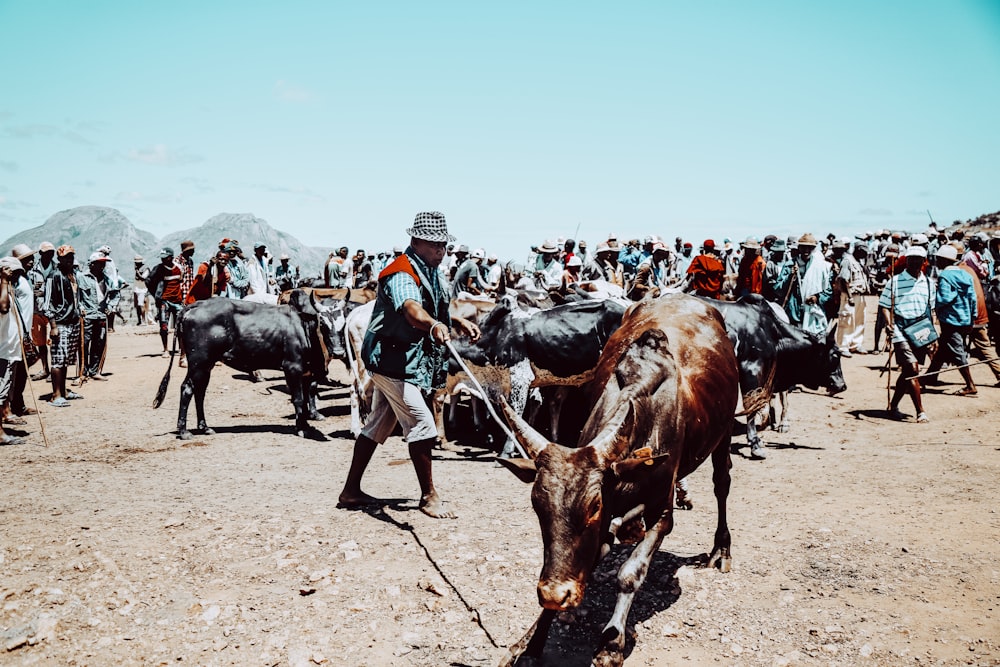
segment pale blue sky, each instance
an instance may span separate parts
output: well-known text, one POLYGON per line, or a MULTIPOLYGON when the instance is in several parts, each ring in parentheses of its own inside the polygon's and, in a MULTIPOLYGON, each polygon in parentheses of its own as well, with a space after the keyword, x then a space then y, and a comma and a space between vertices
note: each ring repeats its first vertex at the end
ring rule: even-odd
POLYGON ((611 230, 626 238, 651 233, 700 241, 706 237, 926 228, 928 209, 943 224, 1000 209, 1000 0, 791 2, 280 2, 76 2, 0 0, 0 237, 41 224, 56 211, 80 205, 110 205, 156 236, 201 224, 219 212, 251 212, 312 245, 386 248, 405 241, 403 232, 418 210, 442 210, 461 243, 521 259, 530 245, 576 232, 593 246, 611 230))

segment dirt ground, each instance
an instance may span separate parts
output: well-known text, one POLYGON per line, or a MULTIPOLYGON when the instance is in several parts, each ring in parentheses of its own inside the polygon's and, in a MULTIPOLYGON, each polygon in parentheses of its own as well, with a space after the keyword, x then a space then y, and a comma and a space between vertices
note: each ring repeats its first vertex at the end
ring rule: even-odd
MULTIPOLYGON (((89 382, 69 409, 39 404, 47 446, 35 417, 9 432, 27 435, 27 444, 0 448, 0 665, 496 665, 539 613, 534 589, 542 558, 538 526, 529 502, 529 488, 494 463, 494 453, 470 440, 436 456, 437 486, 460 519, 435 521, 416 510, 417 484, 402 441, 395 437, 377 452, 366 478, 366 491, 393 500, 385 509, 368 513, 335 508, 351 454, 346 388, 327 385, 321 393, 322 438, 296 438, 282 378, 271 370, 258 385, 228 368, 216 368, 209 390, 208 419, 219 433, 182 443, 173 433, 182 372, 175 367, 165 406, 153 411, 150 404, 167 364, 153 328, 121 325, 110 339, 106 383, 89 382)), ((907 422, 887 420, 884 354, 843 360, 849 390, 835 398, 810 392, 792 394, 792 432, 765 432, 770 458, 751 462, 742 439, 736 437, 730 512, 734 567, 728 575, 688 564, 710 547, 716 519, 708 464, 690 478, 696 508, 677 514, 675 532, 666 539, 630 617, 631 634, 626 665, 1000 665, 1000 518, 996 509, 1000 476, 999 393, 986 366, 972 369, 981 386, 978 399, 947 395, 959 386, 957 373, 944 373, 945 386, 925 396, 931 423, 907 422)), ((582 608, 561 617, 546 648, 547 665, 586 666, 614 597, 613 572, 626 553, 618 547, 599 569, 582 608)), ((31 383, 36 396, 49 392, 46 382, 31 383)), ((347 380, 342 367, 334 363, 333 378, 347 380)))

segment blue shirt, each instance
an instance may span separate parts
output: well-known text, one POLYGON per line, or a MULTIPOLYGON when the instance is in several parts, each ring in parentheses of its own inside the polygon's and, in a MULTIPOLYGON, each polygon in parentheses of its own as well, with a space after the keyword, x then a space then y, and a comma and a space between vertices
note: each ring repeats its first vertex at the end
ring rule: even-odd
POLYGON ((939 321, 956 327, 972 325, 977 314, 977 300, 973 278, 968 272, 961 268, 954 265, 942 270, 938 278, 936 297, 936 310, 939 321))
MULTIPOLYGON (((909 319, 915 319, 921 317, 934 307, 934 293, 930 282, 922 272, 915 278, 906 270, 891 279, 885 286, 879 299, 879 306, 893 310, 894 316, 909 319)), ((891 342, 895 343, 904 341, 901 326, 895 326, 891 342)))

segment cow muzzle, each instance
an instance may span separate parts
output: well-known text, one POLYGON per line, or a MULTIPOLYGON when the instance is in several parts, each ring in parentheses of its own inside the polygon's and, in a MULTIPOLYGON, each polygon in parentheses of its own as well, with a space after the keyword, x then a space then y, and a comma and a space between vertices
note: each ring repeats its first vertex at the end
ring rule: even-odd
POLYGON ((566 610, 579 606, 583 600, 584 586, 577 581, 563 581, 553 582, 540 580, 537 587, 537 592, 539 603, 543 608, 556 611, 566 610))

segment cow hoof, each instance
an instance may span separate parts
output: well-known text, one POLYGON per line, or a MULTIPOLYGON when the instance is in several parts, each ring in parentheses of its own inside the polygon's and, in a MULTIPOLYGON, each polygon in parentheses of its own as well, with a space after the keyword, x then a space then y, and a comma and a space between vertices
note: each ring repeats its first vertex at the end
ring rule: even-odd
POLYGON ((213 428, 208 427, 206 427, 202 429, 202 433, 207 436, 210 435, 215 435, 216 433, 213 428))
POLYGON ((781 424, 776 427, 777 432, 782 433, 786 433, 790 431, 790 426, 787 424, 781 424))
POLYGON ((192 440, 193 437, 190 431, 185 430, 183 431, 179 431, 177 437, 178 439, 186 441, 192 440))
POLYGON ((763 446, 759 444, 751 446, 750 457, 753 460, 765 460, 767 457, 766 451, 765 451, 763 446))
POLYGON ((316 412, 308 416, 308 419, 314 421, 322 421, 326 418, 320 413, 316 412))
POLYGON ((705 564, 705 568, 718 568, 723 573, 728 573, 731 569, 731 556, 729 553, 728 549, 717 548, 713 552, 705 564))

